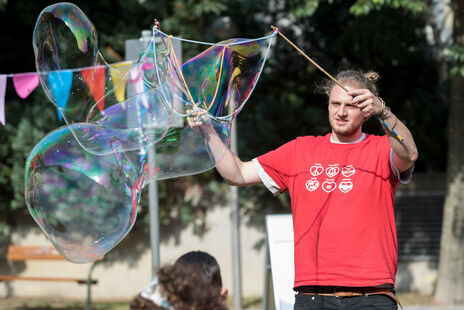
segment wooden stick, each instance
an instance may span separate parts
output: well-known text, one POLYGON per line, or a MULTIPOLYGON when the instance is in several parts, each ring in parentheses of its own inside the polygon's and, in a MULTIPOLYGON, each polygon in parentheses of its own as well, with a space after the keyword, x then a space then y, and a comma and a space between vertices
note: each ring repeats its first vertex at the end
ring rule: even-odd
MULTIPOLYGON (((273 26, 270 27, 274 30, 278 32, 281 37, 283 38, 293 47, 308 60, 317 68, 321 71, 334 82, 344 90, 348 93, 348 89, 341 84, 340 82, 327 72, 314 61, 300 49, 284 35, 279 31, 277 27, 273 26)), ((394 135, 399 141, 403 142, 405 140, 400 136, 392 129, 382 120, 376 115, 373 116, 384 125, 390 132, 394 134, 394 135)))
POLYGON ((275 26, 271 26, 271 27, 274 31, 278 31, 278 34, 283 38, 293 47, 307 59, 317 68, 321 71, 339 86, 343 89, 348 92, 348 90, 337 80, 331 75, 327 72, 314 61, 307 55, 285 36, 279 31, 278 30, 275 26))

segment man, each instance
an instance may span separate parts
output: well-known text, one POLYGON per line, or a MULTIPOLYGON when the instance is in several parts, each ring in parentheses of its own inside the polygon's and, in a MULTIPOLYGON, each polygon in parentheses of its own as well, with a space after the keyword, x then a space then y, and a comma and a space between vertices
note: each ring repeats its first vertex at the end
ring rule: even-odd
POLYGON ((329 96, 328 111, 331 133, 317 137, 310 136, 300 137, 283 145, 277 149, 247 162, 242 161, 228 150, 223 150, 211 126, 191 120, 191 126, 199 126, 208 140, 211 149, 217 159, 219 151, 224 152, 222 159, 217 161, 216 168, 229 184, 238 186, 262 183, 275 195, 288 190, 291 198, 294 232, 295 281, 294 288, 297 292, 294 309, 396 308, 397 299, 393 292, 397 267, 397 242, 393 203, 398 182, 408 183, 412 174, 413 164, 418 154, 412 135, 405 125, 391 112, 377 95, 375 83, 378 78, 376 73, 363 74, 356 71, 341 71, 336 78, 348 91, 329 81, 325 89, 329 96), (405 141, 401 141, 388 129, 385 136, 368 135, 362 132, 362 123, 372 115, 376 115, 405 141))

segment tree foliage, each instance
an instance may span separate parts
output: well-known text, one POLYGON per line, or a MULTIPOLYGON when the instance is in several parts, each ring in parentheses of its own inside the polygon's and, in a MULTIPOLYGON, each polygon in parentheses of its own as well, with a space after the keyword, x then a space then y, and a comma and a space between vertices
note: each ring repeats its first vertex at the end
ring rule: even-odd
MULTIPOLYGON (((404 7, 385 6, 371 10, 367 14, 355 15, 350 12, 351 8, 359 3, 354 1, 319 1, 317 8, 311 16, 301 17, 288 13, 297 8, 297 1, 288 1, 277 15, 282 17, 274 22, 285 35, 330 73, 335 73, 340 68, 349 68, 378 71, 382 77, 379 82, 380 94, 397 116, 405 122, 412 131, 420 152, 420 158, 416 165, 415 171, 445 171, 446 159, 436 148, 446 148, 446 130, 447 104, 442 95, 445 89, 439 82, 437 74, 439 64, 434 57, 434 47, 426 36, 427 14, 418 14, 404 7)), ((267 66, 268 71, 262 78, 250 101, 238 117, 239 139, 239 153, 247 160, 272 149, 298 136, 310 134, 316 135, 327 133, 329 129, 326 106, 327 99, 324 95, 316 94, 314 86, 325 76, 282 40, 278 38, 267 66)), ((262 186, 251 189, 240 189, 246 210, 260 217, 263 212, 288 211, 288 197, 275 200, 262 186)), ((368 132, 382 134, 379 124, 373 118, 364 125, 368 132)))
POLYGON ((421 0, 357 0, 356 3, 351 6, 350 12, 358 16, 367 14, 374 10, 380 10, 386 7, 397 9, 405 9, 417 14, 422 12, 426 7, 425 1, 421 0))
MULTIPOLYGON (((427 21, 426 11, 420 0, 359 0, 355 1, 327 0, 248 1, 244 0, 177 0, 173 1, 147 0, 129 1, 123 0, 73 1, 85 12, 97 29, 100 49, 109 62, 123 60, 125 40, 139 37, 141 29, 151 29, 155 18, 159 20, 163 31, 181 37, 213 42, 233 37, 259 37, 271 32, 270 25, 274 25, 329 72, 334 74, 339 67, 378 71, 382 77, 380 84, 381 95, 394 112, 412 129, 421 155, 415 171, 444 171, 447 159, 435 149, 446 144, 446 124, 447 106, 440 95, 442 91, 437 75, 438 64, 434 56, 434 47, 427 37, 426 29, 427 21)), ((285 42, 277 36, 261 78, 253 94, 238 118, 239 153, 243 159, 250 159, 300 135, 326 133, 329 129, 326 108, 327 97, 315 92, 315 86, 324 76, 285 42)), ((24 161, 31 148, 53 128, 60 126, 54 108, 39 90, 26 100, 18 100, 9 81, 6 103, 7 126, 0 128, 0 200, 2 213, 0 231, 4 236, 18 214, 24 214, 24 161)), ((204 218, 208 206, 224 198, 224 185, 215 172, 211 171, 202 175, 159 182, 162 225, 197 223, 199 229, 207 227, 204 218)), ((0 59, 1 73, 29 72, 35 71, 31 40, 35 21, 42 9, 55 1, 10 0, 0 2, 0 25, 4 43, 0 59)), ((241 190, 242 208, 251 220, 262 219, 263 212, 280 211, 288 212, 289 196, 283 196, 276 200, 260 186, 241 190)), ((366 125, 368 132, 383 133, 378 123, 371 119, 366 125)), ((147 208, 145 201, 141 207, 139 223, 143 223, 147 208)), ((184 51, 184 55, 193 56, 198 50, 184 51)))
POLYGON ((462 2, 452 0, 453 16, 453 45, 450 49, 450 57, 452 61, 450 91, 449 101, 450 105, 450 112, 448 118, 448 131, 449 141, 455 142, 448 145, 447 183, 445 201, 444 205, 438 277, 435 294, 435 299, 439 302, 462 304, 464 299, 464 258, 464 147, 461 142, 464 138, 464 127, 462 121, 464 114, 464 108, 462 104, 462 99, 464 95, 464 73, 463 69, 464 61, 463 53, 464 49, 464 6, 462 2))
MULTIPOLYGON (((176 30, 177 35, 197 37, 201 34, 201 22, 206 29, 211 23, 212 17, 217 16, 225 7, 221 1, 177 1, 168 5, 165 1, 103 1, 74 1, 95 25, 98 35, 100 51, 109 62, 119 61, 124 58, 125 40, 138 38, 142 29, 151 29, 155 18, 166 21, 163 25, 163 30, 168 32, 176 30), (190 24, 178 22, 187 18, 190 12, 195 12, 189 19, 190 24), (179 25, 187 26, 179 29, 179 25)), ((59 122, 56 110, 44 94, 40 87, 25 100, 19 99, 13 90, 12 79, 8 79, 6 99, 6 126, 0 129, 0 211, 0 240, 7 238, 18 217, 28 216, 24 198, 24 177, 25 161, 32 148, 50 131, 65 124, 59 122)), ((175 225, 179 227, 192 223, 199 234, 207 228, 205 220, 207 206, 224 201, 225 184, 219 182, 216 175, 211 172, 196 178, 183 178, 179 180, 160 182, 160 213, 162 230, 166 230, 175 225), (191 186, 197 190, 192 192, 191 186)), ((35 22, 41 10, 57 1, 39 1, 15 0, 0 3, 0 26, 5 44, 1 52, 0 63, 0 73, 34 72, 35 68, 31 40, 35 22)), ((141 226, 148 221, 147 198, 145 192, 139 211, 139 220, 137 226, 141 226)))

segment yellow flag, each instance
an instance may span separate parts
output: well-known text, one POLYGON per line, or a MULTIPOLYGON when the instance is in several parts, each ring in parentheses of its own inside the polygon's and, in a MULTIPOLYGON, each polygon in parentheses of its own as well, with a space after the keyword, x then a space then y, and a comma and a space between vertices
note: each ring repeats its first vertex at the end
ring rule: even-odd
POLYGON ((119 103, 125 100, 125 91, 127 79, 125 76, 132 67, 132 61, 124 61, 126 62, 121 62, 110 65, 110 73, 113 83, 115 95, 119 103))

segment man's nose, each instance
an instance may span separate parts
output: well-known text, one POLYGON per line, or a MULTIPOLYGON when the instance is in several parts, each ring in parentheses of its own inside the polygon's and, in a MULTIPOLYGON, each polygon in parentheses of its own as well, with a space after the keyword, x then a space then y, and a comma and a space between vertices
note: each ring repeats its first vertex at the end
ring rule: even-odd
POLYGON ((340 104, 340 105, 337 111, 338 116, 339 115, 343 115, 342 116, 346 115, 347 111, 346 113, 346 107, 344 103, 340 104))

